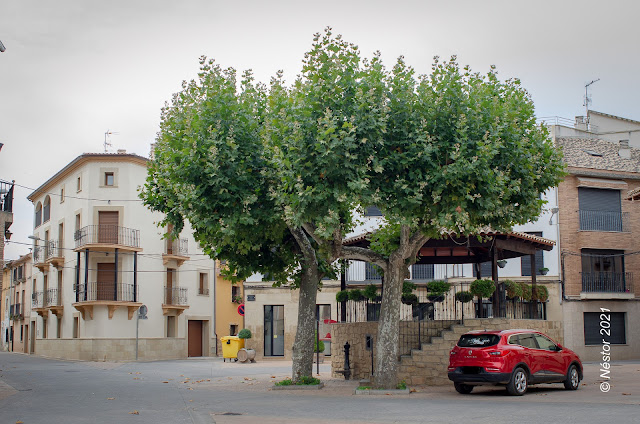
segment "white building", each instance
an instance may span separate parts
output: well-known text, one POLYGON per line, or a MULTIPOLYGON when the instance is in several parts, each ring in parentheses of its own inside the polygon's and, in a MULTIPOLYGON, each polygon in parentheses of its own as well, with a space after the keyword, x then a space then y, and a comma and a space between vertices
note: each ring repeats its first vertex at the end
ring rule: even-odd
POLYGON ((214 313, 214 264, 197 246, 187 225, 178 240, 166 240, 157 224, 161 219, 160 214, 150 212, 138 197, 138 188, 145 183, 148 159, 119 150, 118 154, 84 154, 76 158, 27 197, 35 206, 34 227, 32 316, 35 316, 36 334, 35 353, 53 357, 90 360, 124 360, 177 358, 192 356, 208 356, 215 352, 214 313), (138 309, 145 305, 148 319, 138 319, 138 309))

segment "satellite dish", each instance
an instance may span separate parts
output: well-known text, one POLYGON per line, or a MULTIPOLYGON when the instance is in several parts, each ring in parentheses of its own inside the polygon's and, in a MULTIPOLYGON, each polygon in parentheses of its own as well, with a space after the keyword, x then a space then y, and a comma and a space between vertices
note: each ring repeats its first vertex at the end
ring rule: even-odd
POLYGON ((146 305, 141 305, 138 311, 138 317, 141 319, 147 319, 147 315, 148 309, 146 305))

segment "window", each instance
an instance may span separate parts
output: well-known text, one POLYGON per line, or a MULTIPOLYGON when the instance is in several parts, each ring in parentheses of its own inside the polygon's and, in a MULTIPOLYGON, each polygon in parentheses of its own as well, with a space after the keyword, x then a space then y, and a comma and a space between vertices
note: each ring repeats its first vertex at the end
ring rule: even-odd
POLYGON ((230 327, 229 332, 231 336, 236 336, 238 332, 238 325, 236 324, 231 324, 230 327))
POLYGON ((78 316, 73 318, 73 330, 72 337, 75 338, 79 338, 80 333, 79 329, 80 325, 80 317, 78 316))
POLYGON ((36 206, 35 213, 35 223, 34 227, 36 228, 42 224, 42 205, 39 201, 36 206))
POLYGON ((365 208, 365 212, 364 216, 367 217, 374 217, 383 216, 383 215, 380 209, 376 206, 370 206, 365 208))
POLYGON ((518 344, 524 347, 529 348, 537 349, 538 347, 533 334, 519 334, 518 337, 518 344))
POLYGON ((601 345, 605 343, 614 344, 626 344, 625 312, 584 312, 584 325, 585 345, 601 345))
POLYGON ((610 250, 582 249, 582 292, 610 292, 625 293, 628 289, 628 280, 624 265, 624 251, 620 250, 610 250))
POLYGON ((429 281, 434 279, 434 264, 414 264, 412 267, 412 280, 425 281, 429 281))
POLYGON ((376 265, 367 262, 365 266, 365 280, 381 280, 382 278, 382 270, 376 265))
POLYGON ((234 284, 231 288, 231 301, 233 302, 240 303, 242 299, 241 296, 241 294, 240 287, 234 284))
POLYGON ((475 264, 474 264, 473 268, 474 276, 477 278, 482 277, 480 278, 491 279, 492 277, 492 263, 490 262, 482 262, 484 263, 480 263, 480 277, 478 274, 475 264))
MULTIPOLYGON (((521 276, 531 276, 531 255, 526 255, 521 257, 521 276)), ((544 268, 544 258, 542 250, 537 250, 535 254, 535 259, 536 275, 542 275, 541 268, 544 268)), ((542 237, 542 232, 527 232, 527 234, 542 237)))
POLYGON ((104 185, 107 186, 114 186, 114 173, 112 172, 105 172, 104 177, 104 185))
POLYGON ((467 334, 461 336, 457 344, 460 347, 487 347, 497 345, 500 339, 500 336, 493 334, 483 334, 473 335, 467 334))
POLYGON ((62 317, 58 316, 57 319, 56 334, 56 338, 60 339, 61 337, 62 339, 62 317))
POLYGON ((537 334, 535 334, 535 338, 539 348, 544 350, 555 351, 556 344, 551 341, 551 340, 544 336, 537 334))
POLYGON ((81 216, 80 214, 76 214, 75 223, 75 230, 76 232, 80 230, 81 226, 81 216))
MULTIPOLYGON (((21 325, 20 330, 20 342, 24 342, 23 341, 24 325, 21 325)), ((45 337, 46 339, 46 336, 45 337)))
POLYGON ((47 223, 50 219, 51 205, 51 201, 50 196, 46 196, 45 201, 44 199, 43 214, 43 223, 47 223))
POLYGON ((81 176, 78 176, 77 179, 77 192, 80 192, 82 189, 82 181, 81 176))
POLYGON ((60 203, 64 203, 65 199, 65 190, 63 186, 60 190, 60 203))
POLYGON ((578 188, 579 200, 580 230, 585 231, 612 231, 619 232, 623 231, 623 224, 621 206, 621 196, 619 190, 588 188, 578 188))
POLYGON ((201 295, 207 295, 209 294, 208 283, 208 275, 205 273, 199 273, 199 279, 198 294, 201 295))

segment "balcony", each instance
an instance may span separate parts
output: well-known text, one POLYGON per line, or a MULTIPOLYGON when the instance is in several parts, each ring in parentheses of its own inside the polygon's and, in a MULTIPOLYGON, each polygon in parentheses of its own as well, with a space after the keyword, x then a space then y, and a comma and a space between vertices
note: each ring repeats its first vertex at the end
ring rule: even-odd
POLYGON ((0 180, 0 211, 10 213, 12 213, 13 194, 14 188, 14 182, 8 182, 0 180))
POLYGON ((43 291, 38 291, 33 293, 32 294, 32 310, 42 317, 44 317, 47 313, 47 309, 46 309, 44 300, 45 296, 43 291))
POLYGON ((580 226, 580 231, 623 232, 629 232, 630 224, 630 217, 628 212, 621 213, 619 212, 595 211, 585 210, 579 210, 580 226))
POLYGON ((172 260, 174 260, 177 262, 177 266, 181 266, 185 261, 189 260, 188 253, 188 239, 184 238, 178 239, 165 239, 165 251, 162 256, 163 258, 163 264, 166 265, 172 260))
POLYGON ((52 313, 58 317, 62 317, 63 313, 62 293, 56 288, 48 288, 44 294, 45 298, 44 303, 45 308, 52 311, 52 313))
POLYGON ((33 249, 33 265, 37 268, 43 273, 47 271, 49 267, 49 263, 46 262, 46 250, 45 246, 39 246, 35 245, 33 249))
POLYGON ((54 267, 59 268, 63 266, 65 261, 63 249, 59 241, 51 241, 46 244, 45 252, 44 250, 45 262, 48 264, 52 264, 54 267))
POLYGON ((630 272, 581 272, 582 286, 582 293, 586 294, 593 293, 603 294, 601 293, 624 295, 620 297, 627 297, 626 294, 633 298, 633 274, 630 272))
POLYGON ((75 251, 79 251, 83 249, 98 249, 110 251, 116 249, 120 249, 128 251, 143 251, 140 247, 140 234, 139 230, 112 225, 90 225, 77 230, 74 235, 75 243, 75 251))
POLYGON ((189 308, 187 300, 187 288, 179 287, 164 287, 164 302, 162 306, 164 316, 165 315, 171 315, 178 316, 184 312, 184 310, 189 308))
POLYGON ((123 307, 128 308, 128 320, 132 319, 134 312, 143 304, 138 301, 137 293, 134 290, 134 284, 115 283, 108 283, 90 282, 87 284, 80 284, 76 296, 76 301, 73 305, 77 310, 81 312, 83 319, 93 319, 93 311, 95 306, 107 306, 108 310, 108 318, 112 319, 116 309, 123 307))
POLYGON ((24 318, 23 313, 23 311, 19 302, 18 304, 14 304, 10 305, 9 310, 10 319, 16 319, 14 320, 20 319, 20 320, 24 318))

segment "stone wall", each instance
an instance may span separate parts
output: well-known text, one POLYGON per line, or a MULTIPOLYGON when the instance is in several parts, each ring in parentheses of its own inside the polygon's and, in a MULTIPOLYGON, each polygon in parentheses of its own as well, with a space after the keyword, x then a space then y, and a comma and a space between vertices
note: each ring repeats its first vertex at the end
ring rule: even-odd
MULTIPOLYGON (((128 361, 135 360, 135 339, 37 339, 35 354, 54 358, 96 361, 128 361)), ((141 338, 138 342, 138 359, 147 361, 154 360, 177 359, 186 358, 188 353, 187 342, 185 338, 141 338)), ((211 345, 216 342, 212 340, 211 345)))
MULTIPOLYGON (((564 343, 562 322, 558 321, 528 320, 512 320, 499 318, 491 319, 469 319, 464 321, 464 325, 450 325, 450 322, 441 322, 442 328, 432 327, 434 332, 439 332, 439 335, 432 335, 430 343, 424 343, 421 350, 413 350, 411 355, 402 356, 399 367, 399 381, 403 380, 409 385, 442 385, 450 383, 447 376, 447 369, 450 351, 459 339, 460 335, 469 331, 486 329, 495 330, 512 328, 529 329, 537 330, 549 335, 553 339, 560 344, 564 343)), ((369 378, 371 370, 371 352, 365 349, 365 337, 369 334, 375 337, 377 332, 377 322, 362 322, 364 323, 333 324, 332 331, 334 347, 332 358, 332 376, 337 377, 342 376, 335 371, 344 369, 344 356, 343 345, 348 341, 351 346, 350 351, 350 363, 353 379, 369 378)), ((437 325, 438 321, 431 322, 437 325)))

